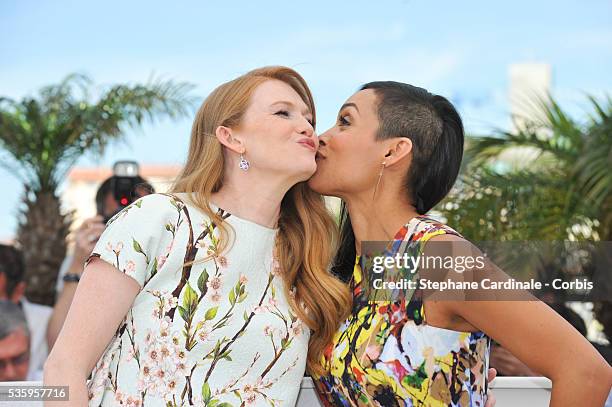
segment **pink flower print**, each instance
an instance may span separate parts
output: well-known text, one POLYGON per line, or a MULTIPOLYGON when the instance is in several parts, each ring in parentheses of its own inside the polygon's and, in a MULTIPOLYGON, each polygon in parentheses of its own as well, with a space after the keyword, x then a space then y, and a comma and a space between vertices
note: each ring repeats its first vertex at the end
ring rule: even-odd
POLYGON ((254 306, 252 312, 257 315, 257 314, 261 314, 265 312, 267 312, 267 308, 264 306, 256 306, 258 305, 254 306))
POLYGON ((210 279, 207 283, 207 287, 210 289, 215 290, 215 291, 220 289, 222 287, 222 283, 221 278, 217 276, 210 279))
POLYGON ((151 368, 149 365, 145 364, 144 363, 141 372, 142 370, 142 375, 144 379, 146 379, 150 378, 151 374, 151 368))
POLYGON ((240 284, 245 285, 247 284, 248 280, 246 276, 241 274, 239 280, 240 284))
POLYGON ((128 353, 125 358, 126 363, 127 362, 129 362, 133 359, 136 358, 137 353, 137 349, 136 349, 133 347, 129 349, 128 353))
POLYGON ((268 303, 270 307, 276 307, 278 304, 277 300, 275 298, 271 297, 270 296, 268 303))
POLYGON ((127 403, 127 407, 140 407, 142 404, 142 400, 138 397, 132 397, 130 401, 130 397, 128 397, 127 403))
POLYGON ((176 374, 183 376, 187 376, 190 374, 190 370, 186 363, 182 362, 176 365, 177 367, 176 374))
POLYGON ((210 298, 212 303, 214 304, 218 304, 221 300, 221 296, 218 291, 214 291, 211 296, 210 298))
POLYGON ((224 268, 228 266, 228 262, 226 257, 222 256, 219 256, 218 259, 219 265, 224 268))
POLYGON ((131 260, 126 263, 126 272, 130 273, 134 273, 135 269, 136 269, 136 265, 134 261, 131 260))
POLYGON ((153 361, 158 361, 159 359, 159 352, 156 350, 158 349, 151 349, 148 353, 148 357, 153 361))
POLYGON ((123 242, 118 242, 115 248, 115 251, 118 252, 122 251, 124 244, 123 246, 123 242))
POLYGON ((166 376, 166 373, 164 369, 162 368, 160 368, 155 371, 154 376, 161 382, 163 382, 166 376))
POLYGON ((264 327, 264 331, 263 331, 265 336, 272 336, 274 334, 275 330, 271 325, 267 325, 264 327))
POLYGON ((245 401, 247 405, 251 405, 255 403, 257 401, 257 397, 256 388, 250 384, 246 384, 243 388, 244 400, 245 401))
POLYGON ((175 391, 177 386, 177 381, 176 379, 172 379, 168 382, 167 387, 167 388, 171 393, 175 391))
POLYGON ((291 328, 291 333, 293 336, 297 336, 301 335, 303 331, 303 327, 301 321, 297 320, 291 325, 290 330, 291 328))
POLYGON ((203 342, 207 340, 209 337, 210 333, 210 329, 207 325, 203 325, 201 329, 199 330, 198 335, 199 339, 203 342))
POLYGON ((167 331, 171 325, 172 321, 171 321, 170 317, 166 316, 160 320, 160 330, 165 330, 167 331))
POLYGON ((176 352, 176 356, 178 357, 178 361, 185 361, 186 359, 186 352, 183 350, 181 349, 176 352))
POLYGON ((168 358, 170 355, 170 350, 166 344, 162 345, 160 349, 160 353, 162 358, 168 358))
POLYGON ((143 379, 139 379, 137 383, 137 388, 139 392, 143 392, 146 387, 145 382, 143 379))
POLYGON ((169 307, 171 308, 169 309, 175 308, 178 304, 178 298, 171 295, 170 293, 169 297, 167 297, 169 307))
POLYGON ((115 400, 118 402, 123 403, 124 393, 119 390, 117 390, 115 394, 115 400))
POLYGON ((110 252, 113 251, 113 247, 111 243, 109 242, 107 242, 106 246, 106 250, 110 252))

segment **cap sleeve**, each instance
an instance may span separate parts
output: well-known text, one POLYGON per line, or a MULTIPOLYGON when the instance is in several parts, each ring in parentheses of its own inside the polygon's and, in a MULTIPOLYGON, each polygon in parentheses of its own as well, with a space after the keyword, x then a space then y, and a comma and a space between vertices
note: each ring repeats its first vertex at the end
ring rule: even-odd
POLYGON ((166 226, 175 222, 181 208, 173 197, 161 194, 152 194, 141 198, 125 208, 109 220, 105 229, 85 264, 86 265, 94 258, 99 258, 103 260, 137 281, 141 289, 145 284, 158 270, 161 266, 159 260, 162 250, 167 247, 173 238, 173 229, 166 226))

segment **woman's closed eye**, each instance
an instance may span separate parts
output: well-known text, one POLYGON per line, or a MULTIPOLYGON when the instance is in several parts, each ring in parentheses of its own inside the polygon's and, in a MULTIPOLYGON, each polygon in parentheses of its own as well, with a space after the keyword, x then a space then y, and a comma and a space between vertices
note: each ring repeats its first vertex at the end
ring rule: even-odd
POLYGON ((345 126, 350 125, 350 121, 346 118, 348 118, 348 115, 340 115, 338 118, 338 122, 340 125, 341 126, 345 126))
POLYGON ((276 112, 275 115, 277 115, 285 117, 289 117, 289 112, 286 110, 280 110, 276 112))
MULTIPOLYGON (((276 115, 284 117, 290 117, 290 112, 286 110, 280 110, 275 113, 275 115, 276 115)), ((306 117, 306 119, 310 125, 314 127, 313 119, 306 117)))

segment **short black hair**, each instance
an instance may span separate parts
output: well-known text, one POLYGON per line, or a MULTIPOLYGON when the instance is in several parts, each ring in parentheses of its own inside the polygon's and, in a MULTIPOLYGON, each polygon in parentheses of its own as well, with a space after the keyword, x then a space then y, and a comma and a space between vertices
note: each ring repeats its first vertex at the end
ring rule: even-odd
POLYGON ((24 281, 25 270, 23 257, 21 251, 12 246, 0 244, 0 274, 5 274, 7 282, 6 291, 7 296, 11 296, 15 288, 20 282, 24 281))
POLYGON ((463 155, 464 131, 461 117, 450 101, 441 96, 433 94, 422 88, 403 83, 390 81, 369 82, 362 86, 360 90, 373 89, 378 97, 378 109, 379 126, 377 136, 380 140, 396 137, 407 137, 413 142, 412 162, 405 181, 413 203, 418 213, 423 214, 430 210, 446 196, 457 179, 463 155))
MULTIPOLYGON (((377 97, 377 112, 379 123, 376 138, 382 140, 397 137, 407 137, 413 142, 412 161, 404 182, 407 195, 419 214, 425 214, 443 199, 451 189, 457 178, 463 157, 464 131, 461 118, 451 102, 442 96, 433 94, 422 88, 403 83, 391 81, 377 81, 364 84, 359 90, 373 89, 377 97)), ((356 255, 355 238, 347 208, 344 202, 341 207, 340 220, 341 231, 338 250, 332 266, 332 272, 345 281, 349 281, 353 270, 356 255)))

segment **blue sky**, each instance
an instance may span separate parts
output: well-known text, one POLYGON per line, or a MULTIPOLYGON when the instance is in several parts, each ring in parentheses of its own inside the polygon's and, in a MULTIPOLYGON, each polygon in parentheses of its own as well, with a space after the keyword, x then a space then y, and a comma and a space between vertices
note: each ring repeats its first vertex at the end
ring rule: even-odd
MULTIPOLYGON (((309 82, 317 103, 319 133, 332 125, 339 105, 362 83, 374 80, 397 80, 420 86, 449 97, 458 105, 468 132, 485 132, 493 127, 508 127, 508 64, 523 62, 542 62, 551 64, 553 71, 553 93, 567 109, 579 115, 587 105, 583 94, 603 95, 612 91, 612 2, 600 0, 589 1, 431 2, 410 0, 313 2, 236 1, 225 5, 202 1, 161 2, 157 1, 124 1, 86 2, 55 0, 51 1, 0 1, 0 95, 18 99, 33 94, 43 85, 57 82, 70 72, 85 72, 99 85, 121 82, 145 82, 152 74, 195 84, 194 94, 202 99, 218 84, 258 66, 280 64, 296 68, 309 82)), ((84 156, 78 164, 84 166, 109 165, 117 159, 135 159, 144 163, 181 163, 185 158, 191 122, 191 118, 175 122, 164 121, 146 126, 140 131, 126 130, 127 142, 111 147, 103 157, 84 156)), ((0 204, 0 241, 14 235, 21 184, 7 171, 0 169, 0 186, 5 192, 0 204)))

